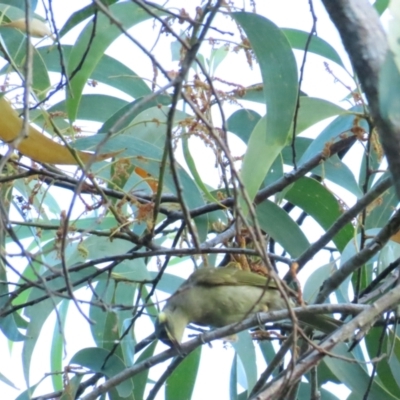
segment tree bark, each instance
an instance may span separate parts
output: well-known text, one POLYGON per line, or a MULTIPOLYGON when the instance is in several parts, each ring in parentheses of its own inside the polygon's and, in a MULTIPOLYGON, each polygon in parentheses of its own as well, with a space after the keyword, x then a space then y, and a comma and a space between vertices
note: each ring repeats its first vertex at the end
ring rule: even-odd
POLYGON ((322 0, 328 14, 338 30, 345 48, 348 53, 354 69, 359 79, 369 105, 371 115, 377 128, 379 135, 388 163, 398 197, 400 200, 400 126, 394 124, 382 116, 379 104, 379 74, 384 63, 386 54, 389 48, 386 36, 376 11, 367 0, 322 0))

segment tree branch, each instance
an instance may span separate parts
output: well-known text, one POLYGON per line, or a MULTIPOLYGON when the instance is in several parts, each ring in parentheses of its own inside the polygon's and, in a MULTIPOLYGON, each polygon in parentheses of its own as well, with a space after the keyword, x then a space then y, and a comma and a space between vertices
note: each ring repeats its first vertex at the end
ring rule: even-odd
POLYGON ((329 15, 339 32, 345 48, 348 53, 354 69, 360 81, 366 96, 372 117, 377 128, 382 145, 386 155, 398 198, 400 198, 400 126, 395 126, 381 115, 379 104, 379 76, 388 48, 387 39, 378 15, 368 0, 340 0, 336 1, 322 0, 329 15))
POLYGON ((367 308, 356 317, 327 338, 318 345, 319 349, 313 349, 301 359, 297 363, 294 368, 286 369, 277 380, 273 381, 263 392, 257 394, 257 400, 263 400, 275 398, 282 389, 295 383, 324 357, 325 352, 329 352, 339 343, 345 340, 350 340, 353 336, 355 331, 369 325, 382 314, 391 309, 400 302, 400 289, 396 287, 380 298, 373 304, 367 308))
MULTIPOLYGON (((296 259, 293 261, 298 264, 300 269, 320 250, 331 241, 336 234, 350 222, 364 209, 381 195, 388 189, 391 187, 392 183, 391 179, 385 178, 373 188, 352 207, 341 215, 327 231, 314 243, 296 259)), ((287 277, 289 279, 289 273, 287 277)))
MULTIPOLYGON (((200 345, 219 339, 264 323, 281 320, 289 317, 289 310, 281 310, 267 313, 260 313, 244 320, 240 323, 232 324, 222 328, 216 329, 198 336, 194 339, 182 344, 179 351, 183 354, 187 355, 200 345)), ((117 374, 99 386, 82 399, 84 400, 94 400, 99 396, 124 381, 151 367, 156 365, 178 354, 178 349, 172 348, 166 351, 149 358, 142 362, 134 365, 117 374)), ((325 304, 321 305, 313 305, 311 306, 291 309, 296 315, 309 314, 319 314, 337 312, 356 313, 371 309, 371 306, 366 306, 350 304, 325 304)), ((339 330, 344 330, 344 327, 339 330)))
POLYGON ((393 235, 400 229, 400 210, 398 210, 390 220, 372 240, 363 249, 348 260, 329 278, 325 280, 315 302, 320 303, 324 302, 329 295, 331 293, 340 286, 348 276, 359 268, 374 255, 383 248, 390 238, 393 235))

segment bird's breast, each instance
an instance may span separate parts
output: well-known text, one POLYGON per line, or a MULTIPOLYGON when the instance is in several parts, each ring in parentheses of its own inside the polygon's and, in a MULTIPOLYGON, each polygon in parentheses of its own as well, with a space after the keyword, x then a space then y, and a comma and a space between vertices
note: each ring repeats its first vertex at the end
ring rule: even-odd
POLYGON ((175 302, 179 303, 185 313, 191 316, 190 322, 201 325, 219 327, 238 322, 251 315, 258 312, 286 308, 285 303, 278 290, 269 288, 265 289, 261 287, 245 285, 221 285, 216 287, 204 286, 196 286, 177 295, 175 302))

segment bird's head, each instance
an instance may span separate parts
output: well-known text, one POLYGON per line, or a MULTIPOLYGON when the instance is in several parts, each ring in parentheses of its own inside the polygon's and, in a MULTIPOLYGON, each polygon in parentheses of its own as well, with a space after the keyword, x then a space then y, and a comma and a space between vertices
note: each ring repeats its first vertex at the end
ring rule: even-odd
POLYGON ((157 338, 166 344, 172 347, 178 347, 182 339, 185 328, 189 321, 186 315, 182 311, 180 307, 169 307, 167 306, 158 316, 156 322, 155 331, 157 338))

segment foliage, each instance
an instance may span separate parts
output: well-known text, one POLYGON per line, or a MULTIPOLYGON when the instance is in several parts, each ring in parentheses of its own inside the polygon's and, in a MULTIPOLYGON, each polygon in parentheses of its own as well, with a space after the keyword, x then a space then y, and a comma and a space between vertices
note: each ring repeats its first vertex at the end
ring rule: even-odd
MULTIPOLYGON (((1 162, 1 191, 0 328, 3 341, 8 340, 12 357, 20 357, 26 389, 18 398, 95 398, 105 391, 110 399, 154 399, 162 389, 165 399, 194 399, 195 382, 202 373, 202 343, 241 330, 236 326, 207 333, 182 347, 182 351, 161 347, 152 331, 162 300, 171 295, 195 267, 235 264, 275 278, 279 276, 299 299, 323 305, 323 312, 340 312, 344 323, 331 340, 317 335, 308 344, 296 321, 266 323, 265 329, 276 332, 268 336, 264 331, 239 333, 239 341, 231 345, 229 383, 217 377, 215 385, 222 386, 232 399, 252 398, 257 393, 273 393, 270 398, 312 398, 319 390, 322 399, 344 398, 325 383, 343 383, 352 393, 349 398, 400 399, 400 383, 397 372, 400 356, 393 302, 381 307, 398 281, 399 251, 397 197, 390 180, 379 136, 354 72, 346 70, 347 63, 334 46, 316 35, 315 26, 310 32, 279 27, 266 16, 238 8, 243 2, 201 1, 193 12, 142 1, 95 0, 89 5, 74 11, 60 27, 51 2, 43 2, 53 38, 36 39, 13 21, 23 21, 27 12, 41 22, 35 0, 26 11, 25 2, 0 0, 0 44, 2 89, 0 123, 0 135, 5 144, 1 162), (310 96, 302 91, 303 75, 316 58, 307 58, 310 53, 326 60, 326 80, 337 80, 337 70, 351 83, 339 83, 347 96, 340 102, 310 96), (49 336, 49 366, 44 380, 32 379, 42 334, 49 336), (259 81, 245 87, 239 72, 235 83, 224 79, 218 72, 225 66, 235 69, 235 62, 259 81), (135 70, 139 65, 107 52, 114 46, 148 66, 149 76, 135 70), (287 339, 294 324, 298 342, 287 339), (297 378, 290 373, 309 361, 297 378), (153 367, 168 360, 163 373, 153 367), (282 376, 286 376, 283 387, 273 388, 282 376), (374 301, 379 314, 368 313, 374 301)), ((398 124, 399 49, 394 46, 381 71, 379 86, 381 116, 398 124)), ((0 367, 0 385, 13 387, 16 377, 0 367)), ((388 1, 377 1, 375 6, 381 15, 388 6, 388 1)), ((268 314, 263 321, 276 321, 268 314)))

